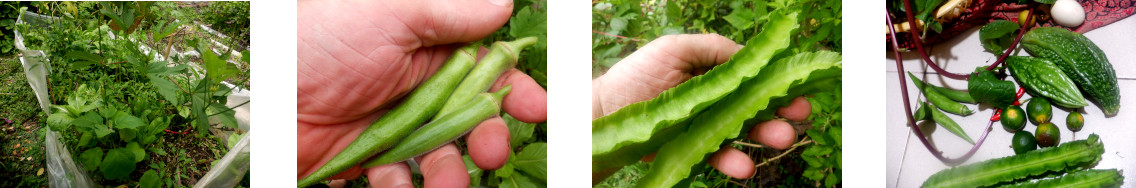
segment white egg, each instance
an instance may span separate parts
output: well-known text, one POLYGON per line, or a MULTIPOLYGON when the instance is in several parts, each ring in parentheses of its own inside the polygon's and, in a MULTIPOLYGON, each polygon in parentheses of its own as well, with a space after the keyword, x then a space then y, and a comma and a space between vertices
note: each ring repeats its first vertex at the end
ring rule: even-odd
POLYGON ((1077 1, 1073 0, 1059 0, 1054 3, 1051 9, 1051 14, 1053 19, 1059 24, 1063 26, 1070 27, 1076 27, 1080 25, 1084 22, 1085 18, 1085 13, 1084 9, 1077 1))

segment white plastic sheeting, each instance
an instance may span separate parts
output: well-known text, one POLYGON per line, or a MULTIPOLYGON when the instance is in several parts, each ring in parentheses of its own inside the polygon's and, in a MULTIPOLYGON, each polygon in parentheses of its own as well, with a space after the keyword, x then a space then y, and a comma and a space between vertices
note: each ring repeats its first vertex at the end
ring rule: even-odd
MULTIPOLYGON (((251 91, 243 89, 228 83, 223 83, 233 89, 233 93, 228 96, 227 106, 231 108, 237 105, 246 104, 235 109, 239 128, 246 132, 242 139, 211 167, 209 172, 198 180, 194 187, 232 187, 239 183, 249 170, 249 165, 251 129, 249 117, 251 102, 245 103, 250 100, 251 91)), ((48 130, 45 137, 47 169, 50 187, 62 188, 77 187, 96 187, 95 183, 90 179, 85 170, 73 160, 68 148, 60 142, 58 133, 48 130)), ((47 89, 47 76, 50 72, 48 68, 50 65, 43 50, 27 50, 21 32, 16 28, 15 33, 15 45, 22 53, 20 60, 29 84, 34 92, 41 108, 45 113, 50 114, 51 103, 47 89)), ((32 27, 47 27, 47 21, 60 19, 29 12, 25 12, 17 19, 17 23, 34 25, 32 27)), ((151 49, 144 45, 139 45, 140 49, 147 50, 151 49)), ((193 50, 185 53, 196 54, 193 50)), ((191 66, 199 70, 201 67, 191 66)), ((164 59, 159 55, 159 59, 164 59)))

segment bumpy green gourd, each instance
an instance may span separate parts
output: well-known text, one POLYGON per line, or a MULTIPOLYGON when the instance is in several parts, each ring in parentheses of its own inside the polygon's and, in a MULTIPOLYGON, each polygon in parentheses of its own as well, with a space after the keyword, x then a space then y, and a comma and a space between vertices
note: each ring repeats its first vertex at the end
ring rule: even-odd
POLYGON ((302 187, 316 183, 330 177, 358 164, 364 160, 394 146, 398 142, 409 134, 416 128, 436 115, 450 95, 474 65, 479 45, 470 45, 458 49, 433 76, 424 82, 408 95, 402 104, 389 111, 373 123, 345 148, 338 154, 314 172, 298 181, 298 185, 302 187))
POLYGON ((1048 98, 1055 104, 1067 108, 1078 108, 1088 105, 1085 99, 1072 80, 1069 79, 1063 71, 1050 61, 1042 58, 1029 57, 1023 56, 1011 56, 1005 60, 1011 74, 1017 82, 1032 93, 1048 98))
POLYGON ((1000 186, 1003 188, 1036 187, 1050 187, 1073 188, 1095 188, 1120 187, 1123 183, 1124 178, 1119 170, 1115 169, 1108 169, 1100 170, 1093 169, 1074 172, 1058 177, 1051 179, 1044 179, 1036 181, 1018 183, 1018 184, 1000 186))
POLYGON ((763 31, 747 42, 745 47, 732 56, 728 62, 717 66, 703 75, 695 77, 673 88, 666 90, 653 99, 625 106, 615 112, 592 121, 592 156, 605 155, 626 146, 646 142, 656 133, 664 129, 685 121, 735 90, 742 82, 754 77, 769 62, 772 57, 788 47, 790 36, 798 26, 797 13, 786 14, 779 13, 771 13, 768 23, 762 27, 763 31))
POLYGON ((1100 138, 1095 134, 1091 134, 1087 139, 1069 142, 1056 147, 1043 148, 1021 154, 1000 158, 988 160, 968 165, 960 166, 940 171, 929 177, 923 184, 922 188, 949 187, 964 187, 968 188, 975 187, 991 186, 1001 183, 1005 183, 1028 178, 1030 176, 1039 175, 1051 172, 1066 172, 1080 170, 1099 161, 1105 150, 1100 138))
POLYGON ((839 53, 823 51, 799 54, 779 60, 762 70, 757 77, 746 82, 736 91, 704 111, 694 118, 693 123, 688 131, 663 145, 659 150, 649 172, 638 181, 637 187, 670 187, 688 176, 692 166, 704 160, 705 155, 718 150, 720 145, 724 140, 738 136, 747 121, 761 110, 768 108, 770 99, 786 95, 791 87, 804 83, 809 80, 840 76, 842 65, 839 53))
POLYGON ((1105 53, 1086 37, 1078 33, 1072 32, 1062 28, 1050 27, 1039 27, 1027 32, 1020 41, 1022 45, 1031 55, 1051 60, 1092 100, 1098 102, 1106 115, 1114 115, 1120 110, 1120 101, 1119 88, 1114 70, 1105 53))

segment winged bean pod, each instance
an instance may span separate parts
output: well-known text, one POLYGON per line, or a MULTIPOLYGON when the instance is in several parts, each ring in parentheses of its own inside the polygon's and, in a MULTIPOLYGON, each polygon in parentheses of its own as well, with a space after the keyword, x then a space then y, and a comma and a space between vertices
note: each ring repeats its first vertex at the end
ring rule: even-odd
POLYGON ((841 54, 833 52, 813 52, 799 54, 774 62, 760 72, 757 77, 746 82, 736 91, 707 109, 696 117, 687 132, 668 142, 660 148, 648 173, 638 182, 637 187, 670 187, 688 176, 692 166, 702 161, 706 155, 719 149, 719 145, 727 139, 737 137, 743 127, 745 120, 749 119, 760 111, 769 107, 770 99, 786 95, 790 88, 813 79, 841 76, 841 54))
POLYGON ((1104 151, 1104 147, 1097 134, 1092 134, 1085 140, 1068 142, 1056 147, 1048 147, 1016 155, 984 161, 968 165, 959 166, 937 172, 931 176, 921 186, 925 188, 944 187, 978 187, 989 186, 1023 179, 1033 176, 1053 172, 1064 172, 1080 170, 1099 161, 1104 151))
POLYGON ((341 172, 384 150, 389 149, 406 136, 419 125, 423 124, 436 114, 448 97, 474 65, 479 46, 471 45, 459 48, 435 74, 420 85, 406 97, 403 103, 388 112, 373 123, 342 151, 314 172, 298 181, 298 185, 302 187, 316 183, 341 172))
POLYGON ((646 142, 656 133, 664 129, 685 121, 735 90, 743 82, 756 76, 775 54, 779 53, 789 46, 790 33, 799 26, 796 13, 786 15, 779 12, 770 14, 770 21, 763 26, 763 31, 747 42, 745 47, 732 56, 728 62, 717 66, 703 75, 695 77, 673 88, 666 90, 653 99, 628 105, 611 114, 592 120, 592 156, 607 154, 626 146, 646 142))
POLYGON ((1030 182, 1026 182, 1010 185, 1000 186, 1004 188, 1031 187, 1052 187, 1075 188, 1088 188, 1111 187, 1120 187, 1124 178, 1119 170, 1114 169, 1094 170, 1088 170, 1073 172, 1056 178, 1046 179, 1030 182))
POLYGON ((438 114, 443 115, 461 110, 467 102, 475 96, 488 90, 501 74, 515 66, 522 50, 527 47, 537 43, 539 39, 536 37, 528 37, 507 42, 501 41, 495 42, 491 47, 489 52, 482 58, 469 74, 454 91, 450 96, 447 101, 438 114))
POLYGON ((507 86, 494 93, 483 93, 476 96, 458 111, 440 116, 412 133, 392 148, 371 161, 364 163, 362 167, 366 168, 403 161, 438 148, 445 144, 450 142, 467 133, 482 121, 499 113, 502 98, 510 92, 512 86, 507 86))

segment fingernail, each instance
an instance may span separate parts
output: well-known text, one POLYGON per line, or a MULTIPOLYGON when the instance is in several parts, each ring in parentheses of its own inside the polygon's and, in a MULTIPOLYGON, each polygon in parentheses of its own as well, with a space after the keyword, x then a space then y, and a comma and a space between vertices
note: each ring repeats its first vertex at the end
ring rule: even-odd
POLYGON ((505 6, 510 4, 514 2, 511 0, 490 0, 491 3, 495 5, 501 6, 505 6))

